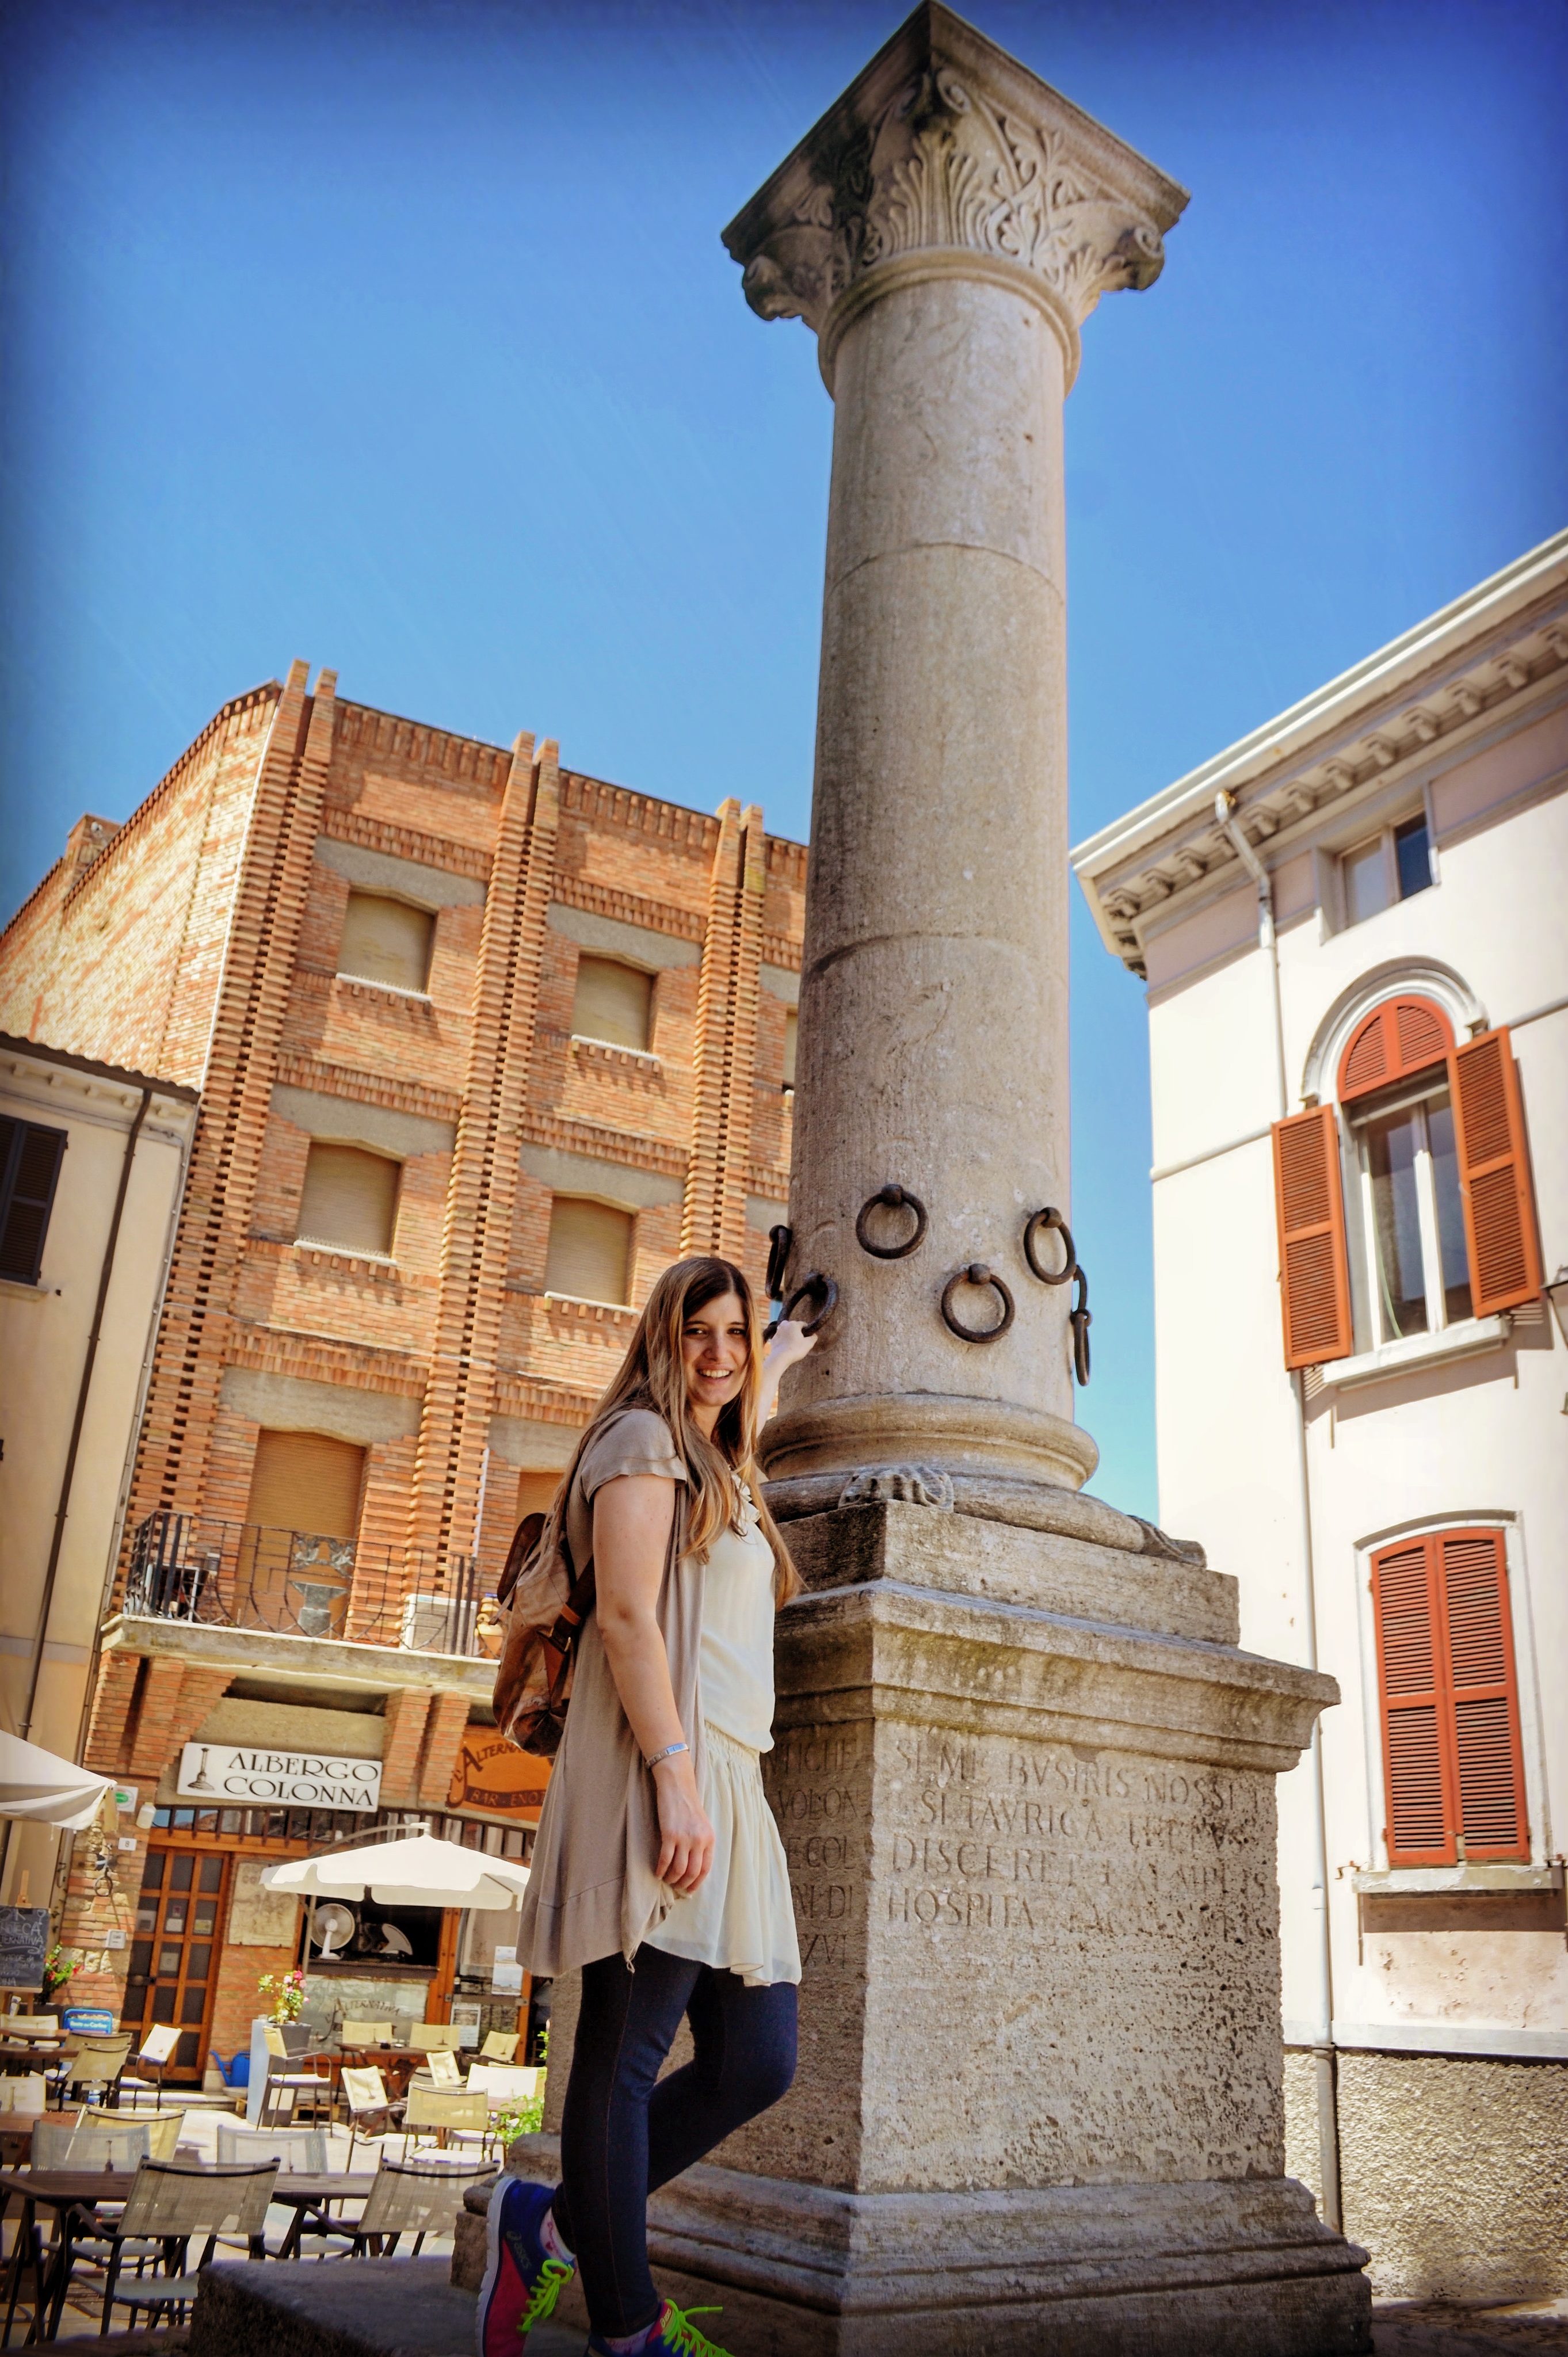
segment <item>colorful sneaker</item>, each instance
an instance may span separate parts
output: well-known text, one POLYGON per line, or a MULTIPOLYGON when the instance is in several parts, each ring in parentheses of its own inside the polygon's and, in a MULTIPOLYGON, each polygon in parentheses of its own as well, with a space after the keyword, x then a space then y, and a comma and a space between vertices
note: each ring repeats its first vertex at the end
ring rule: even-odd
MULTIPOLYGON (((666 2300, 658 2322, 642 2352, 642 2357, 728 2357, 728 2353, 708 2340, 691 2320, 696 2314, 723 2312, 719 2307, 705 2307, 682 2312, 671 2301, 666 2300)), ((606 2349, 606 2343, 596 2336, 590 2336, 588 2349, 596 2357, 606 2349)))
POLYGON ((487 2220, 487 2267, 477 2306, 477 2357, 519 2357, 531 2329, 552 2315, 562 2290, 571 2281, 575 2268, 544 2252, 539 2232, 551 2206, 552 2194, 546 2188, 503 2175, 491 2193, 487 2220))

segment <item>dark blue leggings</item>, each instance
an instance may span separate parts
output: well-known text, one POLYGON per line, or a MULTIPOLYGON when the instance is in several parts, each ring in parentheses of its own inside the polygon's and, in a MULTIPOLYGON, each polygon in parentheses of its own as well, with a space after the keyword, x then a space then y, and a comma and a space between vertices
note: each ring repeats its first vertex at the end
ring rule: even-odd
POLYGON ((782 2097, 793 2081, 797 2052, 797 1992, 792 1983, 749 1989, 736 1974, 686 1961, 644 1944, 630 1970, 618 1953, 586 1965, 562 2127, 563 2183, 554 2195, 554 2216, 561 2236, 575 2255, 594 2331, 613 2339, 636 2333, 657 2319, 661 2304, 648 2266, 646 2218, 647 2196, 702 2158, 728 2134, 782 2097), (660 2082, 658 2075, 684 2014, 692 2024, 693 2060, 660 2082))

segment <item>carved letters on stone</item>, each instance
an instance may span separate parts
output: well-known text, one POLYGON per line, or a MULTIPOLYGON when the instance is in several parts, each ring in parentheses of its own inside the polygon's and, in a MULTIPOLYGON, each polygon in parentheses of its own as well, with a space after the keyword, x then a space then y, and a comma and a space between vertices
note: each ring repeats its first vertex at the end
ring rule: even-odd
POLYGON ((834 303, 851 284, 892 257, 942 247, 997 257, 1034 274, 1075 330, 1105 292, 1151 285, 1164 264, 1163 235, 1185 204, 1185 193, 1066 101, 939 6, 922 9, 724 233, 727 249, 742 265, 746 300, 762 317, 799 317, 819 332, 834 303))

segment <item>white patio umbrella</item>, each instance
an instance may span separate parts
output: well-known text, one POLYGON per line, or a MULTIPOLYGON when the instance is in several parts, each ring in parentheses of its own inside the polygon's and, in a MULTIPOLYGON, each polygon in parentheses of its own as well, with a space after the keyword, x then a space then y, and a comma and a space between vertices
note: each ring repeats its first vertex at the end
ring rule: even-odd
POLYGON ((39 1823, 71 1829, 82 1829, 93 1823, 103 1794, 113 1781, 11 1734, 0 1731, 0 1817, 39 1823))
POLYGON ((367 1894, 380 1904, 489 1910, 514 1909, 528 1883, 528 1869, 520 1864, 491 1857, 426 1834, 392 1842, 321 1855, 279 1865, 264 1871, 260 1880, 266 1889, 312 1898, 363 1899, 367 1894))

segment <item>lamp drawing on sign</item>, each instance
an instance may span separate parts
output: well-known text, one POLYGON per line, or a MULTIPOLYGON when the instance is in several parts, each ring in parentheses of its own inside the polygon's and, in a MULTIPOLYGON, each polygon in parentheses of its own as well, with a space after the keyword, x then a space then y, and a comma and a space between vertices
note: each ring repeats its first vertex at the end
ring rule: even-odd
POLYGON ((185 1787, 191 1793, 209 1793, 216 1790, 208 1773, 209 1748, 204 1746, 201 1749, 201 1759, 196 1773, 185 1787))

